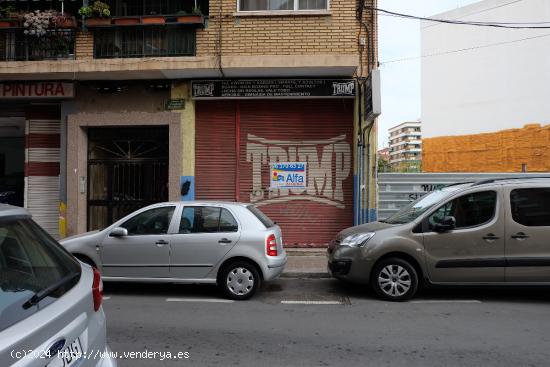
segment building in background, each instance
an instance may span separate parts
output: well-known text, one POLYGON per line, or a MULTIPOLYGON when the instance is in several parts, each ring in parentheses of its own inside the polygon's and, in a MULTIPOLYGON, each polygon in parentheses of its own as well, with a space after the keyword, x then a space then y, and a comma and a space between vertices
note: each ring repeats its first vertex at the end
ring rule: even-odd
POLYGON ((389 162, 393 172, 418 172, 421 170, 422 158, 422 134, 421 127, 422 125, 420 121, 414 122, 404 122, 389 129, 389 162))
MULTIPOLYGON (((550 75, 546 50, 550 48, 550 39, 547 29, 510 29, 446 24, 424 21, 421 26, 422 52, 422 68, 421 85, 423 145, 423 169, 432 172, 488 172, 492 171, 519 172, 526 167, 527 171, 550 170, 550 164, 542 158, 550 156, 550 147, 546 138, 547 129, 530 127, 523 129, 525 125, 550 123, 550 75), (536 136, 535 130, 542 135, 536 136)), ((550 18, 550 8, 547 0, 512 1, 506 0, 487 0, 434 16, 436 18, 484 22, 539 22, 550 18)))
MULTIPOLYGON (((38 222, 57 238, 105 227, 134 210, 158 201, 208 199, 249 202, 258 206, 282 227, 286 246, 323 246, 338 232, 360 220, 358 213, 376 213, 375 162, 376 128, 369 129, 371 150, 358 159, 358 132, 367 126, 358 108, 364 104, 364 79, 376 64, 376 17, 349 0, 285 1, 286 9, 253 0, 177 0, 109 1, 110 17, 93 14, 82 22, 77 14, 82 1, 33 1, 4 2, 13 8, 4 11, 0 33, 0 167, 0 181, 16 186, 20 195, 11 199, 22 201, 38 222), (307 162, 307 189, 294 190, 270 188, 271 162, 307 162), (48 30, 29 35, 20 15, 35 9, 65 11, 63 18, 52 14, 48 30)), ((376 6, 375 0, 363 1, 358 4, 376 6)))

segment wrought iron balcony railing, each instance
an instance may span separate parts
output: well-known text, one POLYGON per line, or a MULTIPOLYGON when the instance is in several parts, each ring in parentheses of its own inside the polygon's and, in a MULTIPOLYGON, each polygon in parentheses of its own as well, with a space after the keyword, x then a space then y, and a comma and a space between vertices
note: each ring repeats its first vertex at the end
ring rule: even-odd
POLYGON ((38 36, 28 35, 24 33, 24 29, 17 28, 15 29, 0 30, 0 61, 33 61, 46 60, 69 59, 74 58, 75 48, 75 29, 55 29, 47 30, 45 35, 38 36))
POLYGON ((94 58, 129 58, 183 56, 195 56, 195 30, 191 28, 175 27, 143 27, 117 27, 94 29, 94 58))

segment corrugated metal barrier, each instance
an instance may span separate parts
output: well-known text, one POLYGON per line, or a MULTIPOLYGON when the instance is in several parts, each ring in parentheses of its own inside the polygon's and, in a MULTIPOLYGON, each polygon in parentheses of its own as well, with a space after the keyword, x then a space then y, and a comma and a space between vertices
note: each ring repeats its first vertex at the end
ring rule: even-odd
POLYGON ((550 173, 445 173, 380 173, 378 176, 378 219, 387 218, 409 203, 426 194, 434 190, 452 183, 477 181, 494 178, 521 177, 550 177, 550 173))

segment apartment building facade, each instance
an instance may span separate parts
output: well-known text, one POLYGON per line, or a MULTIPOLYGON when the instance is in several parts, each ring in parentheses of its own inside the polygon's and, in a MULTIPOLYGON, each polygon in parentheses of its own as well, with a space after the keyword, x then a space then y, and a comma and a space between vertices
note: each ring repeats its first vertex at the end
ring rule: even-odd
MULTIPOLYGON (((359 26, 357 7, 365 1, 329 0, 161 0, 112 0, 108 17, 92 13, 82 21, 76 15, 73 26, 48 29, 43 37, 29 36, 26 25, 13 23, 0 31, 0 126, 7 126, 5 135, 17 135, 18 147, 4 152, 17 157, 24 181, 23 202, 43 226, 58 238, 104 227, 134 210, 154 202, 186 200, 227 200, 253 203, 281 225, 287 246, 323 246, 340 229, 353 224, 358 210, 375 211, 374 205, 356 201, 360 184, 357 180, 357 135, 364 122, 358 117, 360 80, 375 64, 375 51, 371 62, 365 49, 376 49, 376 19, 366 12, 361 16, 373 39, 359 26), (300 189, 274 189, 270 187, 270 164, 277 162, 307 162, 307 186, 300 189)), ((60 1, 14 2, 19 11, 55 8, 61 12, 60 1)), ((64 13, 75 15, 84 3, 78 1, 63 2, 64 13)))
POLYGON ((415 122, 404 122, 389 129, 389 153, 390 157, 389 161, 394 171, 417 172, 421 170, 422 152, 422 139, 421 124, 420 120, 415 122))

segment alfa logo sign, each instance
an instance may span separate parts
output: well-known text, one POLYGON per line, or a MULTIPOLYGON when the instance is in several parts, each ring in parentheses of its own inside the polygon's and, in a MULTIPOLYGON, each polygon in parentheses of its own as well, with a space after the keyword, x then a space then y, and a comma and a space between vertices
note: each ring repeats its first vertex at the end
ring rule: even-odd
POLYGON ((271 166, 272 177, 271 175, 271 188, 300 189, 306 189, 306 171, 307 163, 285 163, 273 163, 271 166))
POLYGON ((7 99, 41 99, 64 98, 74 98, 74 87, 73 83, 59 82, 53 82, 31 82, 27 83, 21 82, 8 82, 0 83, 0 97, 7 99))

